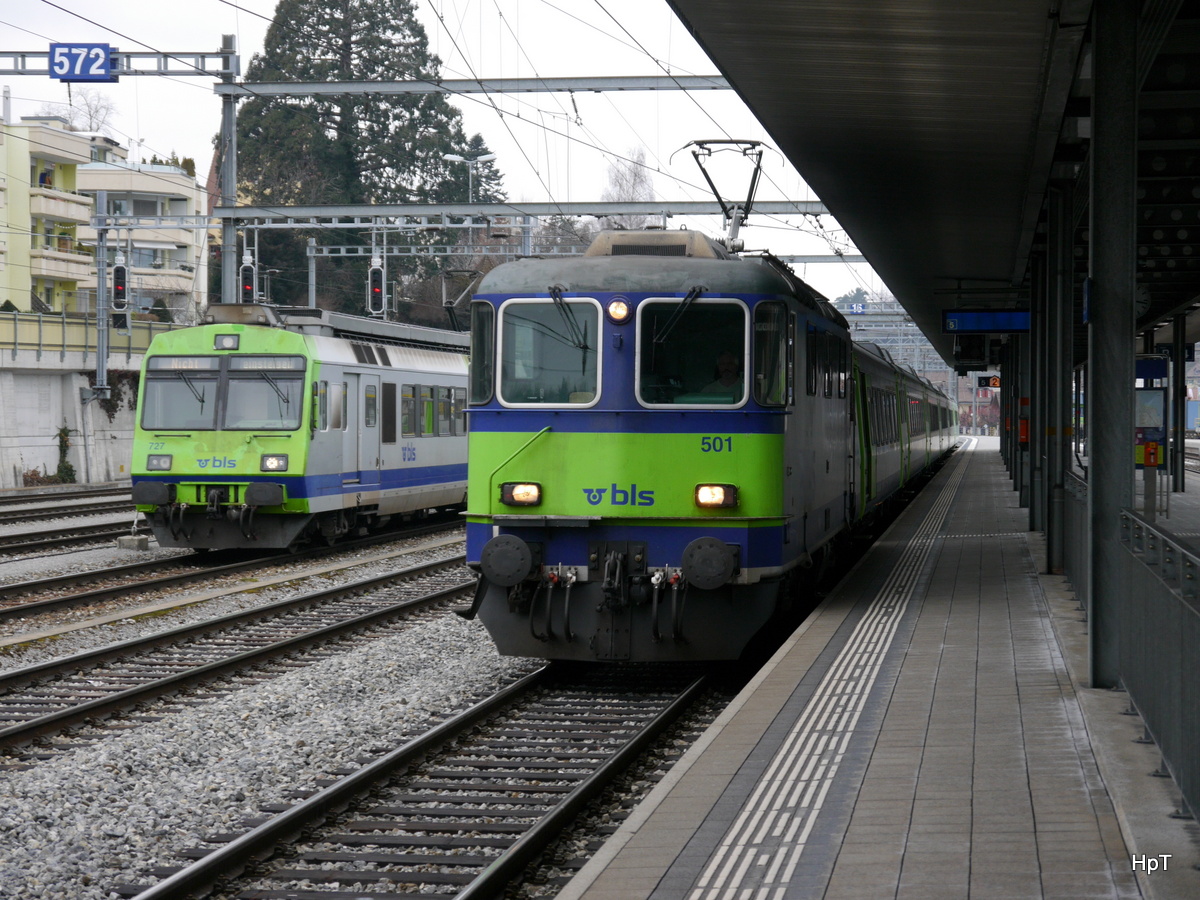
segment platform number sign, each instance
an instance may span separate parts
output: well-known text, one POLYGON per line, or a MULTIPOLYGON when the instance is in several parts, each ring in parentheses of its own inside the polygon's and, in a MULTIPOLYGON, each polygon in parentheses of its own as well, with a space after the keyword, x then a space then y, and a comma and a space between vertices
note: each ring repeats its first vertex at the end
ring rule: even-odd
POLYGON ((997 375, 989 375, 985 376, 977 376, 977 388, 984 388, 999 389, 1001 386, 1001 377, 997 375))
POLYGON ((64 44, 51 44, 49 54, 49 75, 64 82, 110 82, 118 80, 112 72, 112 57, 113 49, 107 44, 79 43, 66 43, 64 44))

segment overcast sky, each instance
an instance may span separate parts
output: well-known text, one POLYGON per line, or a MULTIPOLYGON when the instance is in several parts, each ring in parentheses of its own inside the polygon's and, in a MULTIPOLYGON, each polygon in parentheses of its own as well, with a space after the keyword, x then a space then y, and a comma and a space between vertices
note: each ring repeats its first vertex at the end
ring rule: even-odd
MULTIPOLYGON (((606 184, 609 162, 642 147, 659 200, 706 200, 712 197, 686 145, 696 139, 753 139, 768 143, 758 199, 817 200, 732 91, 468 95, 451 99, 463 112, 466 134, 480 133, 495 154, 510 201, 598 201, 606 184)), ((716 70, 662 0, 413 0, 446 78, 507 78, 716 74, 716 70)), ((218 50, 224 33, 236 35, 244 72, 262 43, 277 0, 23 0, 0 6, 0 51, 46 52, 49 42, 105 42, 118 49, 180 53, 218 50)), ((202 182, 212 156, 212 139, 220 126, 220 105, 210 77, 127 77, 102 89, 117 106, 112 135, 131 149, 130 158, 177 155, 195 158, 202 182)), ((782 254, 830 252, 830 245, 856 253, 831 218, 753 216, 742 234, 748 247, 782 254)), ((797 269, 800 275, 824 294, 834 298, 860 285, 872 293, 884 289, 868 267, 825 262, 797 269)), ((0 81, 11 89, 14 118, 37 113, 46 102, 67 103, 68 87, 49 77, 5 75, 0 81)), ((727 198, 744 199, 752 169, 736 153, 714 156, 714 179, 727 198)), ((687 222, 713 235, 721 232, 719 218, 687 222)))

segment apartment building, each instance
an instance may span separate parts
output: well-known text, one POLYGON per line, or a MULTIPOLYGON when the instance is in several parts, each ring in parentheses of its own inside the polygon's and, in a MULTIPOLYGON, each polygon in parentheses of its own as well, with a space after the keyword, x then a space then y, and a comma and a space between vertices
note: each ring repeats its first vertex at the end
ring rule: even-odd
POLYGON ((130 305, 139 311, 166 310, 174 322, 193 323, 207 301, 208 231, 152 223, 159 217, 204 215, 208 210, 204 190, 180 166, 128 161, 126 148, 102 134, 70 131, 61 116, 34 116, 0 127, 0 309, 41 313, 95 313, 97 231, 90 224, 98 192, 105 192, 108 214, 148 217, 150 227, 108 230, 107 263, 111 266, 119 253, 128 267, 130 305))
POLYGON ((91 159, 90 138, 69 131, 65 120, 57 116, 24 117, 19 123, 0 126, 0 309, 39 312, 71 311, 81 283, 94 278, 94 254, 80 243, 80 230, 92 217, 92 199, 78 189, 78 167, 91 159))
MULTIPOLYGON (((106 214, 136 217, 147 227, 110 230, 107 236, 107 262, 111 266, 120 254, 128 270, 128 292, 131 306, 145 312, 155 308, 168 310, 174 322, 193 324, 207 303, 208 230, 204 228, 181 228, 169 222, 154 222, 164 217, 194 217, 207 215, 208 205, 204 189, 179 166, 160 163, 129 162, 126 149, 102 134, 91 135, 92 161, 78 168, 79 189, 93 198, 104 191, 106 214)), ((86 291, 79 299, 81 312, 90 304, 96 284, 94 275, 80 286, 86 291)), ((95 249, 97 233, 89 224, 79 229, 80 240, 95 249)))

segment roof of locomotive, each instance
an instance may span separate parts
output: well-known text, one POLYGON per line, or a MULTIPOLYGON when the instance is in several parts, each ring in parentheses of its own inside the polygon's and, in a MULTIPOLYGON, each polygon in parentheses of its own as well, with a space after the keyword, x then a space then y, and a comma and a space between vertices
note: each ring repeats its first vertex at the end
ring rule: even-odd
POLYGON ((553 285, 567 292, 614 291, 685 294, 701 284, 707 293, 744 293, 764 295, 791 295, 831 318, 841 318, 827 301, 797 278, 781 262, 768 255, 743 258, 732 255, 723 246, 697 231, 680 230, 676 231, 606 231, 597 236, 583 256, 524 258, 496 267, 483 278, 476 292, 480 294, 522 294, 545 295, 553 285))

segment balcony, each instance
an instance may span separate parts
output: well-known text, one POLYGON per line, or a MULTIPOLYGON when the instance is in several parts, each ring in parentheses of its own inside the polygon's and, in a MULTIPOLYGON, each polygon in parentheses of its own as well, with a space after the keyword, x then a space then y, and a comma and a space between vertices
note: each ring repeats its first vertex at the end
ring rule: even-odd
POLYGON ((58 281, 67 281, 71 282, 84 281, 91 277, 94 270, 94 258, 89 254, 72 250, 60 250, 47 247, 33 247, 30 253, 30 274, 32 278, 42 278, 58 281))
POLYGON ((90 224, 93 208, 93 199, 89 196, 58 190, 42 185, 30 187, 30 215, 35 218, 42 218, 57 222, 69 222, 79 224, 90 224))

